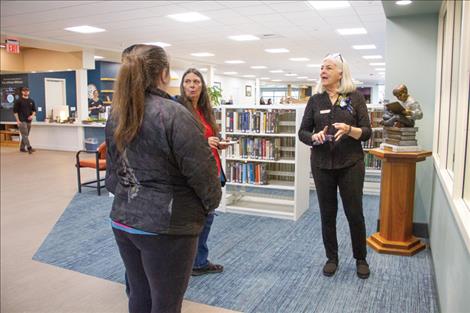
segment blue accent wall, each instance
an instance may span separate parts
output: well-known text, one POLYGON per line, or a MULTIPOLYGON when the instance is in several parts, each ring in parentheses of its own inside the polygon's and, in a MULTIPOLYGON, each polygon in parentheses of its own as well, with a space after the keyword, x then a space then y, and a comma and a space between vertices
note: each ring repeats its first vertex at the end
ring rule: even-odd
POLYGON ((13 74, 9 75, 0 75, 1 85, 1 96, 0 117, 0 121, 16 121, 13 112, 13 102, 8 102, 8 95, 14 95, 16 101, 21 95, 20 88, 24 86, 28 86, 28 74, 13 74))
POLYGON ((36 73, 28 74, 28 80, 30 91, 30 97, 35 101, 37 108, 41 107, 42 111, 37 113, 37 121, 44 121, 46 117, 45 96, 45 78, 58 78, 66 80, 66 98, 67 104, 69 108, 74 107, 76 108, 76 79, 74 71, 67 71, 63 72, 58 72, 36 73))

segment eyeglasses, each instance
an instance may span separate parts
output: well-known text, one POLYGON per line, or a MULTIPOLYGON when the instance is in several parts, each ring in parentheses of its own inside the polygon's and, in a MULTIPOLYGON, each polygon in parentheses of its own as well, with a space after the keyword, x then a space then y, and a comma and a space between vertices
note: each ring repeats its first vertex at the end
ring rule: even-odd
POLYGON ((326 55, 325 58, 329 57, 332 58, 336 58, 340 57, 339 58, 342 64, 343 63, 344 63, 342 56, 340 53, 330 53, 326 55))

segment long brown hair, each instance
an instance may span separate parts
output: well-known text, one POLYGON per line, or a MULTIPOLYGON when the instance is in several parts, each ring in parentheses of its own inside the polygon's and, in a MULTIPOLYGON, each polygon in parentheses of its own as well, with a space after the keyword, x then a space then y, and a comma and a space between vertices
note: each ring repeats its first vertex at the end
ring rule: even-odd
POLYGON ((165 52, 161 47, 141 44, 137 44, 129 47, 124 50, 122 54, 122 65, 119 71, 115 85, 115 93, 113 98, 112 111, 112 117, 116 122, 116 127, 114 137, 118 151, 122 152, 125 148, 135 137, 140 129, 143 120, 144 110, 145 93, 150 90, 158 87, 157 83, 165 70, 169 73, 169 64, 167 56, 165 52))
POLYGON ((183 75, 180 85, 180 90, 181 96, 183 100, 182 102, 185 107, 193 114, 197 121, 198 121, 202 124, 199 117, 192 104, 192 102, 186 95, 184 89, 184 81, 186 76, 191 73, 194 74, 200 78, 202 86, 201 93, 198 100, 197 107, 201 112, 207 122, 212 129, 215 136, 219 136, 219 131, 214 114, 212 110, 212 107, 208 93, 206 84, 202 75, 197 69, 193 68, 189 68, 183 75))

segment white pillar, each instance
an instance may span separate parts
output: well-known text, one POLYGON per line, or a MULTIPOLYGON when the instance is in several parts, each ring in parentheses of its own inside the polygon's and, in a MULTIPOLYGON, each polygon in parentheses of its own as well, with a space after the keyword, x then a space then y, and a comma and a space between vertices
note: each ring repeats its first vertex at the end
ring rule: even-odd
POLYGON ((78 121, 80 121, 88 118, 88 90, 87 73, 87 69, 80 69, 75 71, 76 75, 76 100, 77 108, 76 117, 78 121))
POLYGON ((259 100, 261 96, 260 79, 258 78, 256 78, 255 83, 255 101, 254 103, 255 105, 259 104, 259 100))
POLYGON ((209 64, 207 77, 207 81, 206 83, 208 87, 212 87, 213 86, 214 78, 214 72, 215 70, 213 66, 209 64))

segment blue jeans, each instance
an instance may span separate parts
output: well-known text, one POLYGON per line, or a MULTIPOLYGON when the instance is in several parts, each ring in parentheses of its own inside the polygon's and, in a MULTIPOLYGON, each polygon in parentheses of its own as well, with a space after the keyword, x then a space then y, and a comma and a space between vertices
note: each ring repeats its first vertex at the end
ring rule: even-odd
POLYGON ((209 264, 208 257, 209 249, 208 251, 207 241, 214 218, 215 213, 212 212, 207 216, 205 224, 203 229, 199 236, 198 243, 197 252, 195 260, 193 266, 194 269, 198 269, 203 268, 209 264))

